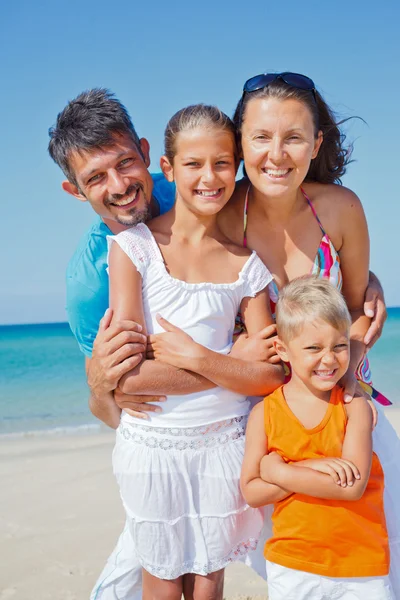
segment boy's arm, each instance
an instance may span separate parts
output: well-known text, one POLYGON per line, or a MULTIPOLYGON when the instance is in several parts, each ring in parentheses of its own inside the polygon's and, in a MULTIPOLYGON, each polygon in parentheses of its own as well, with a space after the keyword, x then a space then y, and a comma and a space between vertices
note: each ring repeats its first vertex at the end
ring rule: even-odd
POLYGON ((285 464, 277 454, 274 460, 270 460, 266 471, 264 466, 264 474, 267 480, 293 492, 323 499, 346 500, 350 501, 361 499, 368 482, 372 457, 372 414, 368 404, 363 398, 355 398, 350 405, 346 405, 348 420, 341 458, 351 461, 358 469, 361 478, 355 480, 354 484, 343 487, 336 484, 330 475, 326 475, 309 468, 285 464))
POLYGON ((260 463, 267 450, 267 438, 265 433, 264 420, 264 403, 260 402, 253 409, 250 414, 246 430, 245 452, 242 467, 240 484, 242 493, 247 503, 253 507, 258 507, 277 502, 285 498, 292 493, 275 484, 267 483, 260 478, 260 463))
MULTIPOLYGON (((272 392, 283 383, 283 368, 279 365, 261 361, 248 361, 215 352, 198 344, 187 334, 161 317, 158 318, 159 322, 167 332, 151 337, 151 348, 156 359, 183 369, 195 372, 217 385, 241 394, 255 396, 262 396, 272 392)), ((244 298, 241 308, 249 335, 264 337, 264 330, 269 328, 273 321, 269 309, 269 298, 267 288, 252 298, 244 298)))

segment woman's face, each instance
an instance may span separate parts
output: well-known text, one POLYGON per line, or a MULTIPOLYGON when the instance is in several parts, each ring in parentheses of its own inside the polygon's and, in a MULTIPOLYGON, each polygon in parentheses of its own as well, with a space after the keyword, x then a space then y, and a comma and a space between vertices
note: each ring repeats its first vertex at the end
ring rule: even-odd
POLYGON ((311 113, 304 103, 294 99, 256 98, 247 102, 242 127, 242 151, 247 174, 253 186, 262 193, 268 196, 280 196, 297 190, 304 180, 308 171, 311 160, 317 156, 322 140, 322 131, 315 138, 315 131, 311 113))

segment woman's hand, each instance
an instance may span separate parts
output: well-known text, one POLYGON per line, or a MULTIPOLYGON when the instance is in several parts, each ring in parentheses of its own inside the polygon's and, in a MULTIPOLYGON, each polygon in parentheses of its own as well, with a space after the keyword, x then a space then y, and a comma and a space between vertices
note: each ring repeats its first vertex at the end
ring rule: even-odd
POLYGON ((232 357, 247 361, 261 361, 268 362, 272 364, 280 364, 280 359, 276 353, 274 346, 274 341, 276 338, 276 325, 272 324, 263 329, 259 332, 251 336, 246 333, 241 334, 235 342, 231 350, 230 355, 232 357))
POLYGON ((366 399, 370 406, 372 412, 373 418, 373 429, 376 425, 378 420, 378 412, 371 398, 367 392, 363 389, 353 373, 348 371, 345 375, 338 383, 344 388, 344 403, 350 403, 354 398, 359 397, 366 399))
POLYGON ((147 359, 155 359, 179 368, 185 369, 189 359, 195 359, 200 356, 202 347, 198 344, 186 333, 179 328, 175 326, 159 315, 157 315, 157 322, 165 329, 165 333, 155 334, 148 336, 146 356, 147 359))
POLYGON ((374 273, 370 272, 368 286, 365 294, 364 305, 364 312, 366 316, 372 319, 370 326, 364 338, 364 342, 368 350, 374 345, 379 338, 382 332, 384 324, 387 318, 387 313, 383 289, 378 279, 374 273))

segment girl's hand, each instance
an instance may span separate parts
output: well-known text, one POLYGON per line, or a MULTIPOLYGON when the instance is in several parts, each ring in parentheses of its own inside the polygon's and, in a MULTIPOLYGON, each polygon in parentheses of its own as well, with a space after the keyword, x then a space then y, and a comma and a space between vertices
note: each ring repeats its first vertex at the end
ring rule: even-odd
POLYGON ((353 486, 356 479, 360 479, 360 474, 358 468, 351 461, 341 458, 326 457, 318 459, 307 459, 294 463, 290 463, 295 466, 305 467, 331 476, 334 482, 342 487, 353 486))
POLYGON ((159 315, 157 315, 157 322, 165 329, 165 333, 149 335, 147 339, 147 344, 146 359, 155 359, 179 368, 185 369, 189 360, 198 358, 202 347, 198 344, 186 333, 179 328, 173 325, 159 315))

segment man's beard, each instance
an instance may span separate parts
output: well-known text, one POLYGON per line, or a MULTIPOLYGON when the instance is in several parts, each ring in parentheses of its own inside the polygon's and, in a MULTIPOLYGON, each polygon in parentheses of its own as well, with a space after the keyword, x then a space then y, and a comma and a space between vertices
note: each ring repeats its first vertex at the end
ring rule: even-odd
POLYGON ((131 227, 140 223, 145 223, 152 218, 149 204, 147 204, 144 209, 140 210, 136 209, 136 207, 132 207, 129 212, 123 215, 116 215, 115 219, 118 223, 122 225, 131 227))
POLYGON ((129 186, 124 195, 114 194, 111 199, 107 199, 105 204, 109 206, 115 201, 121 200, 130 196, 137 190, 142 194, 145 201, 145 207, 140 210, 134 206, 123 214, 119 214, 115 215, 115 220, 120 224, 126 226, 131 227, 139 223, 146 222, 151 219, 152 215, 151 216, 150 204, 147 200, 143 187, 139 184, 129 186))

